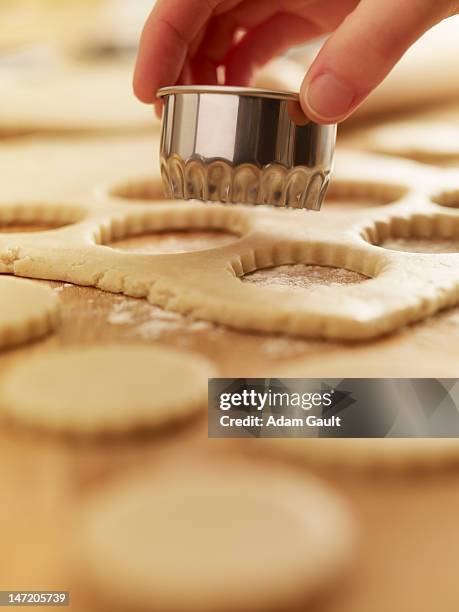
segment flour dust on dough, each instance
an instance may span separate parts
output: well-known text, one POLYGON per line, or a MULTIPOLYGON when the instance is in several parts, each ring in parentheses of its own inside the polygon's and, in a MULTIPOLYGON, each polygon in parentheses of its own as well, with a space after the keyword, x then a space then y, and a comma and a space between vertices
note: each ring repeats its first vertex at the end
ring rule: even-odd
POLYGON ((4 276, 0 276, 0 349, 14 345, 22 344, 46 335, 55 329, 59 322, 59 300, 52 290, 33 282, 4 276))
POLYGON ((319 482, 295 470, 261 465, 231 456, 227 462, 190 458, 159 465, 156 469, 132 475, 128 481, 115 483, 92 499, 82 513, 74 558, 77 568, 100 596, 120 608, 133 607, 137 610, 165 610, 176 612, 212 612, 223 610, 229 612, 298 609, 322 588, 332 592, 335 581, 352 560, 355 538, 354 523, 340 499, 319 482))
POLYGON ((207 379, 214 375, 214 371, 207 361, 197 355, 161 347, 149 347, 138 345, 106 345, 51 350, 43 354, 27 356, 10 368, 0 383, 0 403, 6 415, 17 422, 43 429, 79 434, 120 433, 153 428, 180 421, 195 415, 207 405, 207 379))

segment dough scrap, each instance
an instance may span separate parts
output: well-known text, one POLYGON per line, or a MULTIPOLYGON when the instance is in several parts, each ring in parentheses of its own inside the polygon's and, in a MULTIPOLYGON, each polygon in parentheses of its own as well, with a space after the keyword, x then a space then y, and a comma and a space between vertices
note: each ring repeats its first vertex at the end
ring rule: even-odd
POLYGON ((0 349, 14 345, 22 344, 46 335, 56 328, 59 322, 59 300, 51 289, 29 281, 6 277, 0 277, 0 349))
MULTIPOLYGON (((427 317, 459 302, 458 254, 454 253, 434 254, 396 252, 379 246, 388 237, 442 238, 455 239, 459 237, 458 217, 454 209, 435 204, 430 197, 445 187, 445 171, 404 160, 341 152, 337 157, 335 190, 368 197, 374 187, 375 197, 396 198, 392 203, 369 209, 340 210, 336 205, 330 213, 326 207, 318 214, 272 208, 198 203, 145 202, 109 197, 110 189, 85 207, 86 217, 76 224, 42 233, 0 235, 0 271, 23 276, 68 282, 147 299, 155 305, 199 319, 203 319, 241 329, 283 333, 314 338, 357 340, 375 338, 427 317), (364 283, 344 286, 312 286, 304 290, 286 290, 282 296, 274 289, 240 281, 242 276, 257 270, 290 264, 302 264, 340 268, 368 277, 364 283), (237 235, 231 243, 215 248, 177 254, 146 254, 127 252, 105 246, 115 241, 152 232, 222 229, 237 235)), ((459 177, 448 173, 450 184, 459 177)), ((99 166, 93 177, 104 173, 99 166)), ((89 170, 86 184, 91 183, 89 170)), ((84 199, 82 194, 74 202, 84 199)))
POLYGON ((355 533, 353 522, 339 499, 318 481, 293 470, 261 466, 232 457, 229 463, 189 460, 159 466, 157 472, 139 474, 124 483, 116 483, 96 496, 83 511, 75 560, 86 580, 115 607, 175 612, 258 611, 295 609, 322 588, 333 589, 333 582, 352 560, 355 533))
POLYGON ((205 407, 207 402, 207 379, 215 374, 207 361, 193 354, 180 352, 169 348, 131 345, 105 345, 62 349, 25 357, 10 369, 0 385, 0 403, 6 414, 16 421, 39 428, 78 434, 121 433, 148 428, 158 427, 191 417, 205 407))

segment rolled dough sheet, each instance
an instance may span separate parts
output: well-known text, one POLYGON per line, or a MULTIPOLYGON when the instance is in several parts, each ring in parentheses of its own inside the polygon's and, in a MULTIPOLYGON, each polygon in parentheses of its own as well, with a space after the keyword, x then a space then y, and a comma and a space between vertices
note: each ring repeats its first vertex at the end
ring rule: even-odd
POLYGON ((43 69, 31 74, 30 70, 17 68, 12 78, 7 72, 4 79, 0 75, 0 92, 1 100, 0 133, 29 133, 64 132, 111 131, 117 132, 131 130, 156 129, 160 126, 151 107, 140 103, 135 97, 132 90, 132 62, 100 62, 94 63, 62 62, 55 66, 51 65, 48 71, 43 69))
POLYGON ((25 138, 0 142, 0 165, 2 169, 2 181, 0 187, 0 202, 56 200, 63 203, 68 202, 73 198, 84 197, 86 201, 97 195, 102 195, 116 187, 122 187, 132 183, 131 190, 137 185, 144 183, 147 177, 153 183, 158 200, 162 191, 159 163, 159 140, 155 134, 149 133, 144 135, 132 136, 111 136, 71 138, 67 137, 54 139, 40 138, 25 138))
POLYGON ((63 2, 59 0, 3 0, 0 4, 0 47, 8 50, 23 45, 42 43, 67 45, 69 41, 82 35, 94 22, 98 15, 99 8, 106 0, 67 0, 63 2))

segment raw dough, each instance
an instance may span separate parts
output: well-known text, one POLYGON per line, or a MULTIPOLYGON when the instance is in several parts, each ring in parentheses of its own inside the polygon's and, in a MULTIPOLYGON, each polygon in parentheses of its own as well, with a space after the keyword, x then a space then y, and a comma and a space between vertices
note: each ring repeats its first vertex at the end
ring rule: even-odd
POLYGON ((43 354, 26 357, 11 368, 3 380, 0 389, 0 403, 6 414, 17 421, 41 428, 79 434, 120 433, 161 426, 188 418, 203 409, 207 402, 207 380, 216 373, 207 361, 192 353, 184 353, 168 348, 131 345, 106 345, 102 346, 72 348, 50 351, 43 354))
POLYGON ((59 322, 59 300, 52 290, 33 282, 6 277, 0 277, 0 349, 13 345, 21 344, 38 338, 47 334, 56 328, 59 322))
POLYGON ((415 120, 384 125, 364 132, 359 142, 374 152, 404 157, 430 164, 446 164, 459 163, 459 126, 448 123, 419 121, 415 120))
POLYGON ((39 72, 35 77, 26 69, 22 78, 17 78, 14 82, 9 79, 4 83, 0 80, 0 90, 2 102, 2 114, 0 120, 0 132, 31 132, 36 133, 65 132, 74 133, 92 131, 108 131, 117 132, 131 130, 159 129, 159 124, 150 107, 142 104, 135 98, 132 89, 132 62, 114 63, 101 62, 94 64, 71 63, 58 66, 47 73, 39 72))
MULTIPOLYGON (((0 141, 0 165, 2 169, 2 183, 0 193, 0 203, 22 202, 43 203, 54 201, 62 206, 78 199, 81 204, 86 204, 97 198, 103 197, 114 188, 131 183, 135 185, 149 176, 150 187, 156 194, 156 200, 161 200, 162 185, 159 167, 159 141, 156 135, 147 134, 135 136, 117 135, 99 137, 95 136, 52 139, 39 137, 0 141)), ((130 199, 120 198, 120 204, 135 202, 136 197, 130 199)))
POLYGON ((205 319, 237 328, 331 339, 369 339, 395 330, 409 323, 420 320, 459 302, 458 254, 417 254, 396 252, 379 246, 386 238, 459 238, 456 210, 432 203, 430 196, 441 191, 446 182, 459 184, 459 175, 407 161, 369 155, 340 152, 336 163, 335 194, 344 185, 344 192, 371 195, 372 184, 378 197, 395 198, 395 202, 370 209, 340 210, 335 206, 332 212, 311 213, 260 207, 191 203, 172 204, 166 201, 152 204, 101 197, 85 208, 87 217, 75 225, 43 233, 0 235, 0 264, 3 271, 22 276, 64 281, 137 297, 147 297, 153 304, 200 319, 205 319), (315 286, 308 289, 287 291, 281 296, 272 288, 241 282, 241 277, 256 270, 288 264, 304 264, 342 268, 370 278, 363 283, 344 286, 315 286), (105 246, 114 241, 153 232, 182 230, 223 230, 237 235, 231 244, 190 253, 157 255, 124 252, 105 246))
MULTIPOLYGON (((261 448, 268 452, 291 458, 309 465, 325 465, 331 467, 335 470, 344 469, 368 470, 376 467, 389 470, 407 470, 415 468, 436 468, 450 464, 459 466, 459 439, 454 438, 408 439, 401 438, 339 439, 322 439, 266 439, 261 441, 261 448)), ((359 369, 354 369, 354 377, 359 369)))
POLYGON ((157 467, 157 472, 143 473, 124 483, 116 483, 95 497, 84 512, 81 526, 77 534, 81 575, 110 603, 110 609, 163 610, 170 612, 252 612, 266 610, 294 610, 322 588, 333 591, 333 579, 345 569, 350 560, 354 542, 354 525, 340 501, 320 483, 295 471, 245 462, 232 456, 227 463, 191 459, 157 467))
POLYGON ((16 48, 29 48, 33 45, 50 47, 59 51, 68 46, 70 42, 78 41, 90 27, 94 28, 97 24, 101 30, 104 26, 97 17, 104 0, 83 1, 79 0, 70 0, 63 2, 56 0, 3 0, 0 4, 0 48, 9 51, 16 48))

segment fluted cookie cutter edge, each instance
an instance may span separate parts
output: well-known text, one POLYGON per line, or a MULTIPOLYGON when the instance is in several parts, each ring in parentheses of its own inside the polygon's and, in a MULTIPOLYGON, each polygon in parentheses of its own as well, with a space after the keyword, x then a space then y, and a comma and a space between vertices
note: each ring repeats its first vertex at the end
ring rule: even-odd
POLYGON ((219 86, 175 86, 160 89, 157 95, 165 100, 160 149, 161 170, 166 196, 175 199, 210 201, 254 205, 262 205, 319 210, 328 187, 332 170, 336 135, 336 125, 321 125, 311 121, 303 114, 297 93, 251 88, 219 86))

